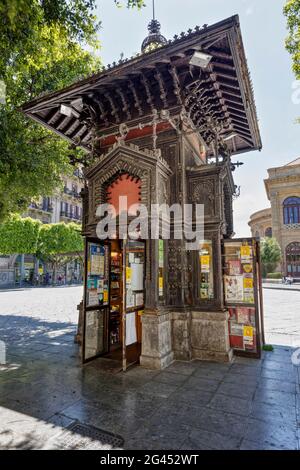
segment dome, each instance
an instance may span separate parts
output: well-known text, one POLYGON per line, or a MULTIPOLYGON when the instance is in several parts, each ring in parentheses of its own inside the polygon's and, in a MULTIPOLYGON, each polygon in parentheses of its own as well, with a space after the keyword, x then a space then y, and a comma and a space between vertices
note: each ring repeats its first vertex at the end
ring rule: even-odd
POLYGON ((161 26, 158 20, 154 19, 152 19, 148 26, 149 33, 148 35, 143 42, 141 48, 142 52, 148 52, 152 50, 167 44, 167 39, 161 34, 160 30, 161 26))

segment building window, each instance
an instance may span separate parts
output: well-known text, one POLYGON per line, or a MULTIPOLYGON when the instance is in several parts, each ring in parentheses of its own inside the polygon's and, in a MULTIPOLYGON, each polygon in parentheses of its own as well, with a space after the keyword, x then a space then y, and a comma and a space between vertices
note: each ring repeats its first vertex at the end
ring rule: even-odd
POLYGON ((272 238, 272 229, 273 228, 269 227, 265 230, 265 237, 272 238))
POLYGON ((284 201, 283 205, 284 223, 285 225, 290 224, 299 224, 300 222, 300 198, 298 197, 289 197, 284 201))
POLYGON ((298 242, 293 242, 286 247, 286 256, 287 274, 296 277, 300 277, 300 243, 298 242))

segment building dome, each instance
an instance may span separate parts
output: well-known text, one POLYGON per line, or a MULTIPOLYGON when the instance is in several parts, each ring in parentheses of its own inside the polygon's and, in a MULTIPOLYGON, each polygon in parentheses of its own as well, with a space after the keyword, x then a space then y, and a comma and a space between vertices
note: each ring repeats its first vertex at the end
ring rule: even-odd
POLYGON ((149 35, 144 39, 144 40, 141 47, 142 52, 148 52, 164 45, 167 44, 167 39, 162 35, 160 30, 161 26, 158 20, 154 19, 152 19, 148 26, 149 35))

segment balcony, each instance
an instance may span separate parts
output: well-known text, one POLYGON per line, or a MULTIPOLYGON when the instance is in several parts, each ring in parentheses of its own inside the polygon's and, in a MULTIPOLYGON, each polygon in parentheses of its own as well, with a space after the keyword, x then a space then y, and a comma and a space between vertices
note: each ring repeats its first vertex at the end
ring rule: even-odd
POLYGON ((283 227, 287 230, 291 230, 300 229, 300 223, 291 223, 287 224, 283 224, 285 225, 283 227))
POLYGON ((60 216, 71 220, 81 221, 82 219, 82 217, 78 215, 70 213, 71 212, 61 211, 60 212, 60 216))
POLYGON ((45 206, 41 204, 33 203, 31 203, 28 208, 30 210, 35 210, 40 212, 44 212, 51 213, 53 212, 53 206, 49 205, 50 206, 45 206))
POLYGON ((79 192, 72 189, 70 189, 65 186, 63 191, 64 193, 65 194, 69 196, 77 199, 81 199, 81 196, 79 192))

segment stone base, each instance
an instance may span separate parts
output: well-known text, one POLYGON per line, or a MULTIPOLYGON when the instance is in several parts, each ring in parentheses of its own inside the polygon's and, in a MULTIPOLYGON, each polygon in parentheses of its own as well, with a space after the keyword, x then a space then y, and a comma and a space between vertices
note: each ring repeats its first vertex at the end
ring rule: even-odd
POLYGON ((191 311, 191 350, 193 359, 198 359, 215 361, 220 362, 230 362, 233 357, 233 353, 229 343, 228 319, 229 315, 228 312, 209 312, 191 311))
POLYGON ((165 368, 173 362, 174 356, 172 349, 171 326, 169 312, 161 311, 146 311, 142 317, 142 353, 140 357, 140 362, 141 366, 151 369, 161 369, 165 368))
POLYGON ((142 318, 142 354, 140 358, 140 362, 141 366, 151 369, 162 369, 170 365, 173 360, 180 360, 189 361, 195 359, 220 362, 230 362, 233 358, 233 353, 229 343, 228 319, 229 315, 227 312, 177 311, 169 312, 157 310, 158 311, 146 311, 142 318))

